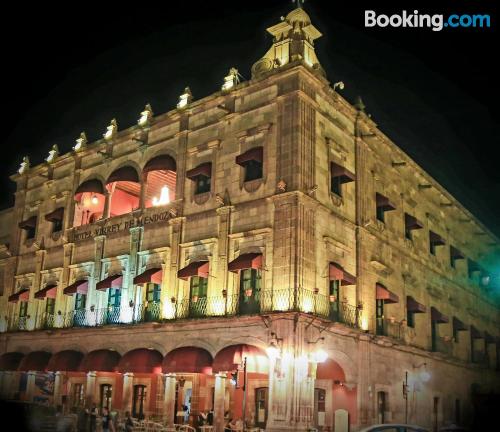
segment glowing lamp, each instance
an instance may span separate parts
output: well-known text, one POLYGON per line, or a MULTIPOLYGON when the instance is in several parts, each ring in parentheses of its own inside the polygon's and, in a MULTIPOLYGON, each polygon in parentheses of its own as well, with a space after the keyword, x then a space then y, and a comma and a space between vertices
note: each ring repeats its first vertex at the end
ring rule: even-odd
POLYGON ((280 351, 278 347, 275 342, 271 342, 269 346, 266 349, 267 354, 269 358, 277 358, 279 355, 280 351))
POLYGON ((153 197, 152 201, 152 205, 156 207, 157 206, 165 205, 169 203, 170 203, 169 193, 169 189, 166 185, 161 188, 160 196, 159 198, 155 197, 153 197))
POLYGON ((97 205, 99 202, 98 197, 95 195, 93 195, 91 199, 91 203, 94 205, 97 205))
POLYGON ((328 358, 328 356, 327 352, 322 349, 318 349, 314 354, 313 356, 316 363, 321 363, 325 362, 328 358))
POLYGON ((423 383, 424 381, 424 383, 429 381, 431 377, 430 373, 427 371, 425 370, 420 373, 420 378, 423 383))

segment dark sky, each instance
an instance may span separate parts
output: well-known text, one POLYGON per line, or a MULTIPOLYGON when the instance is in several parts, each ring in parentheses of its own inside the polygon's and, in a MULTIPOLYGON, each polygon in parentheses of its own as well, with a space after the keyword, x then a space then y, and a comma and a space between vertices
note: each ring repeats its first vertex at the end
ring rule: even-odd
MULTIPOLYGON (((79 133, 85 129, 90 140, 100 138, 111 118, 116 117, 121 129, 133 125, 147 101, 157 114, 172 109, 184 87, 189 84, 195 97, 204 97, 218 90, 229 67, 236 66, 244 77, 249 78, 251 65, 262 56, 272 43, 264 28, 278 22, 293 6, 288 0, 248 1, 201 2, 106 2, 106 6, 89 2, 67 3, 65 7, 44 2, 28 7, 24 3, 11 4, 13 10, 3 20, 15 25, 15 29, 4 25, 0 28, 2 45, 3 107, 1 207, 12 205, 13 188, 7 176, 15 172, 23 155, 28 154, 34 164, 42 161, 52 144, 57 143, 62 151, 69 151, 79 133)), ((351 102, 359 93, 379 127, 493 231, 500 235, 500 177, 496 150, 500 142, 498 65, 498 11, 494 1, 455 1, 413 2, 405 7, 428 13, 490 13, 493 28, 434 31, 411 29, 364 29, 364 9, 374 9, 380 13, 400 12, 401 7, 384 6, 385 1, 349 2, 309 0, 304 7, 324 36, 316 44, 317 53, 331 83, 341 80, 347 85, 342 94, 351 102)))

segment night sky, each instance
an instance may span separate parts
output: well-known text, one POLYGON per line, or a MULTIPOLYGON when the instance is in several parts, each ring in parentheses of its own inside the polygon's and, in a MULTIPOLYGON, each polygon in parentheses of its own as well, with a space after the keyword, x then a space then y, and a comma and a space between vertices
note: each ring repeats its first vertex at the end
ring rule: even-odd
MULTIPOLYGON (((7 176, 15 172, 24 154, 29 155, 33 165, 42 161, 52 144, 57 143, 62 152, 69 151, 83 129, 91 141, 100 138, 113 117, 117 118, 120 130, 133 125, 145 104, 150 102, 156 114, 172 110, 185 86, 189 85, 196 99, 218 91, 229 68, 234 65, 249 80, 251 65, 262 56, 271 45, 271 38, 264 30, 293 8, 290 0, 189 2, 107 2, 106 6, 89 2, 69 3, 60 8, 45 1, 29 7, 21 2, 12 4, 13 11, 3 17, 16 27, 1 26, 3 87, 1 185, 3 192, 0 202, 2 208, 12 205, 14 188, 7 176)), ((347 87, 341 93, 350 101, 361 94, 371 116, 381 129, 494 232, 500 236, 500 177, 496 152, 500 139, 498 65, 498 11, 494 1, 444 1, 428 3, 421 1, 405 2, 407 9, 428 13, 490 13, 494 28, 434 31, 411 29, 364 29, 364 9, 374 9, 380 13, 400 12, 401 8, 386 6, 380 0, 348 2, 309 0, 304 7, 323 36, 316 43, 317 54, 331 82, 343 80, 347 87)))

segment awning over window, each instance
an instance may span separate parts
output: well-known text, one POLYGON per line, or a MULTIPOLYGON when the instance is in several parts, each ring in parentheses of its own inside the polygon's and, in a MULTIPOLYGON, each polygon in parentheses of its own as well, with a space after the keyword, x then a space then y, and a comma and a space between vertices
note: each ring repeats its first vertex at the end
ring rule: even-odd
POLYGON ((161 373, 161 369, 163 357, 161 353, 156 350, 143 348, 139 348, 128 352, 124 355, 121 358, 116 369, 119 373, 161 373))
POLYGON ((334 262, 330 262, 329 267, 329 280, 340 280, 342 285, 356 285, 356 277, 345 271, 342 266, 334 262))
POLYGON ((90 352, 84 357, 79 367, 79 371, 86 372, 93 371, 110 372, 114 372, 120 360, 120 355, 118 352, 104 349, 90 352))
POLYGON ((92 179, 84 182, 77 188, 75 192, 75 196, 84 193, 88 192, 89 193, 93 193, 104 194, 104 187, 101 181, 97 179, 92 179))
POLYGON ((19 365, 23 358, 24 354, 17 352, 9 352, 1 355, 0 358, 0 371, 15 371, 18 369, 19 365))
POLYGON ((58 371, 78 371, 80 365, 84 356, 81 352, 76 351, 72 350, 65 350, 56 353, 51 357, 49 363, 48 361, 47 370, 55 372, 58 371))
POLYGON ((415 217, 407 213, 405 213, 405 225, 406 229, 410 230, 421 229, 423 228, 423 224, 415 217))
POLYGON ((24 288, 22 289, 16 293, 9 296, 8 301, 8 302, 12 303, 16 303, 20 301, 28 301, 29 299, 29 295, 30 291, 28 288, 24 288))
POLYGON ((64 207, 61 207, 54 210, 54 211, 46 215, 45 216, 45 220, 51 222, 56 222, 61 221, 63 220, 64 212, 64 207))
POLYGON ((37 221, 37 217, 35 216, 31 216, 31 217, 23 221, 18 224, 19 228, 24 229, 22 230, 27 230, 36 228, 37 221))
POLYGON ((57 289, 57 284, 55 283, 51 283, 49 284, 48 284, 42 289, 35 293, 34 297, 37 299, 41 299, 42 300, 46 298, 56 299, 57 289))
POLYGON ((431 243, 437 246, 446 244, 445 240, 438 234, 432 231, 429 231, 429 238, 431 243))
POLYGON ((208 278, 209 274, 209 261, 195 261, 178 271, 178 278, 185 280, 187 280, 191 277, 196 276, 204 278, 208 278))
POLYGON ((262 254, 258 253, 246 253, 248 254, 243 254, 239 256, 228 264, 228 270, 232 272, 237 272, 244 269, 262 269, 262 254))
POLYGON ((440 312, 437 308, 433 307, 431 307, 431 319, 432 321, 440 324, 441 323, 447 323, 449 322, 449 318, 445 315, 440 312))
POLYGON ((355 174, 350 171, 346 168, 333 162, 331 162, 330 167, 331 173, 331 177, 334 178, 340 178, 340 182, 343 183, 348 183, 354 181, 355 181, 355 174))
POLYGON ((254 161, 262 163, 263 159, 263 147, 259 146, 251 149, 240 155, 236 157, 235 162, 239 165, 243 165, 248 162, 250 161, 254 161))
POLYGON ((163 373, 195 373, 212 374, 212 366, 213 360, 211 354, 204 349, 196 347, 181 347, 171 351, 163 358, 162 369, 163 373))
POLYGON ((29 371, 45 371, 51 355, 49 352, 41 351, 33 351, 26 355, 21 361, 18 368, 18 371, 28 372, 29 371))
POLYGON ((407 308, 408 312, 415 313, 426 313, 426 306, 416 301, 413 297, 409 296, 407 296, 407 308))
POLYGON ((376 286, 376 299, 379 300, 384 300, 384 303, 398 303, 399 301, 399 297, 395 294, 387 289, 383 284, 377 283, 376 286))
POLYGON ((63 292, 66 295, 72 295, 77 293, 80 294, 87 294, 88 290, 88 281, 86 280, 77 280, 72 284, 66 287, 63 292))
POLYGON ((120 289, 122 287, 123 279, 123 275, 121 274, 116 274, 107 277, 101 281, 96 284, 96 289, 102 291, 107 289, 110 288, 120 289))
POLYGON ((451 258, 455 260, 460 259, 465 259, 465 255, 458 249, 453 246, 450 246, 450 254, 451 258))
POLYGON ((155 283, 161 286, 163 273, 162 268, 158 267, 154 267, 146 270, 142 273, 134 277, 133 282, 135 284, 155 283))
POLYGON ((247 358, 247 371, 250 372, 267 374, 269 371, 269 362, 266 353, 261 349, 252 345, 242 344, 225 347, 216 354, 213 363, 213 373, 233 371, 240 367, 245 357, 247 358))
POLYGON ((481 339, 484 337, 483 335, 475 326, 471 325, 470 327, 471 337, 473 339, 481 339))
POLYGON ((381 208, 385 211, 389 211, 397 209, 396 208, 396 207, 389 199, 389 198, 379 193, 376 193, 376 206, 381 208))
POLYGON ((481 268, 478 263, 470 259, 468 259, 468 271, 469 275, 474 272, 482 271, 481 270, 481 268))
POLYGON ((199 176, 211 177, 212 168, 212 164, 209 162, 200 165, 186 172, 186 177, 191 180, 194 180, 199 176))
POLYGON ((125 181, 139 183, 139 177, 137 171, 133 167, 129 166, 124 166, 114 171, 108 178, 106 184, 121 181, 125 181))
POLYGON ((468 329, 468 328, 462 321, 455 317, 453 317, 453 330, 454 332, 459 331, 467 331, 468 329))
POLYGON ((147 162, 143 169, 144 174, 148 173, 152 171, 157 171, 161 170, 166 171, 172 171, 176 172, 176 162, 171 156, 167 155, 161 155, 155 157, 147 162))
POLYGON ((486 330, 484 333, 484 337, 486 344, 492 344, 496 343, 496 341, 494 337, 489 333, 486 330))

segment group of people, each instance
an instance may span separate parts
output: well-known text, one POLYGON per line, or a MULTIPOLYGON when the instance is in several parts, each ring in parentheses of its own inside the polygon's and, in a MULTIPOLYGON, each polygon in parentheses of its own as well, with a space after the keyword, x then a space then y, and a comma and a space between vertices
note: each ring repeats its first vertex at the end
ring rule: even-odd
MULTIPOLYGON (((77 413, 78 421, 78 432, 96 432, 97 428, 97 420, 100 419, 102 432, 116 432, 116 428, 114 418, 107 407, 103 407, 100 412, 95 403, 90 408, 82 409, 77 413)), ((125 418, 125 430, 128 432, 132 430, 133 426, 131 415, 127 411, 125 418)))

